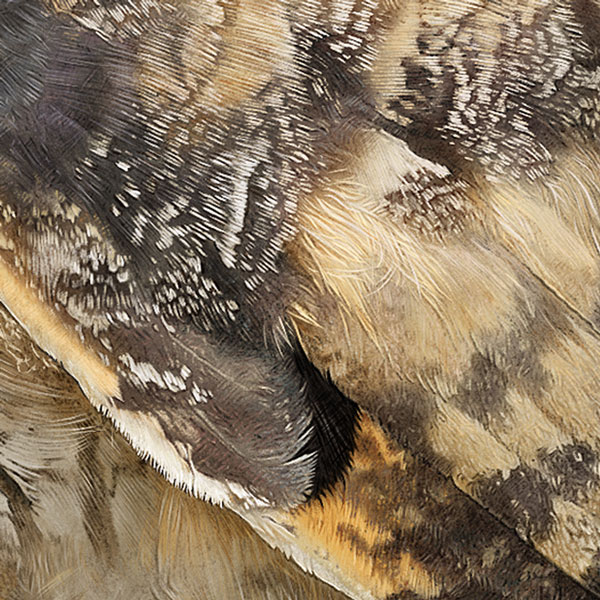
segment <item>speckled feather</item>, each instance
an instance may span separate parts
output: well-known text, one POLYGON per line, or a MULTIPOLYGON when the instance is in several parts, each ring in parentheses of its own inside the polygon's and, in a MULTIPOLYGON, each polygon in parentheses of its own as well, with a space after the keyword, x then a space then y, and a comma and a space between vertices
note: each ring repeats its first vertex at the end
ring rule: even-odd
POLYGON ((263 541, 240 517, 189 495, 167 483, 147 462, 139 458, 110 422, 93 409, 73 379, 33 343, 27 333, 5 309, 0 309, 0 414, 2 418, 0 446, 0 596, 12 600, 83 598, 90 600, 126 595, 133 600, 183 598, 206 600, 234 599, 339 600, 346 598, 446 598, 485 597, 590 600, 592 596, 549 563, 426 464, 398 446, 367 418, 363 416, 351 471, 328 494, 293 511, 273 511, 265 515, 267 522, 281 525, 271 543, 295 545, 305 564, 317 571, 322 556, 321 578, 332 580, 350 595, 342 594, 305 571, 263 541))
MULTIPOLYGON (((600 480, 598 418, 598 166, 600 8, 594 0, 455 1, 419 0, 171 0, 11 0, 0 7, 0 301, 38 347, 75 380, 85 396, 164 477, 197 497, 234 509, 264 538, 321 578, 354 597, 587 597, 587 593, 545 563, 546 559, 592 590, 599 591, 600 522, 595 511, 600 480), (357 429, 357 404, 381 422, 397 463, 392 486, 385 487, 388 465, 365 449, 375 442, 357 429), (473 520, 490 540, 477 547, 473 520), (401 510, 415 520, 410 528, 396 522, 401 510), (351 490, 366 486, 366 498, 354 500, 351 490), (462 528, 470 539, 455 539, 462 528)), ((38 502, 4 459, 4 492, 23 514, 38 502)), ((96 554, 100 507, 83 497, 82 521, 96 554)), ((79 472, 93 487, 106 485, 98 471, 87 462, 79 472)))

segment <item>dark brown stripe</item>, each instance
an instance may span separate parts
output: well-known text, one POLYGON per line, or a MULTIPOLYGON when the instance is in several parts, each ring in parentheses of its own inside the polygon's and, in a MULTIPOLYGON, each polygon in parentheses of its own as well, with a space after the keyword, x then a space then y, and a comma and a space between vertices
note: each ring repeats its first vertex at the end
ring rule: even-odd
POLYGON ((118 540, 113 518, 113 511, 110 500, 109 489, 104 479, 102 471, 102 460, 99 449, 100 443, 100 434, 96 432, 89 432, 87 439, 88 444, 78 453, 78 461, 81 471, 81 482, 80 489, 82 500, 83 523, 87 534, 98 558, 104 562, 106 566, 112 565, 118 554, 118 540))
POLYGON ((6 469, 0 466, 0 492, 6 497, 11 514, 11 520, 14 526, 21 544, 26 548, 40 539, 41 533, 36 524, 34 518, 34 514, 31 500, 28 498, 14 478, 12 478, 6 469))

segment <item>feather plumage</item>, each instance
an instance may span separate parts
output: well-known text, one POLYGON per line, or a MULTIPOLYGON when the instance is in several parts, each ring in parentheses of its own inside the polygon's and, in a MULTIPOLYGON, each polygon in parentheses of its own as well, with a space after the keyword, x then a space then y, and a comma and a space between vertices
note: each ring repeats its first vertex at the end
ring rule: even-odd
MULTIPOLYGON (((593 0, 463 2, 362 0, 173 0, 12 0, 0 6, 0 287, 3 369, 0 376, 0 486, 5 537, 1 583, 10 597, 93 597, 130 591, 136 585, 159 597, 307 597, 406 598, 523 597, 589 598, 599 590, 600 523, 595 510, 600 480, 597 389, 599 244, 598 146, 600 6, 593 0), (236 554, 228 571, 225 558, 198 591, 182 566, 205 572, 209 546, 200 542, 216 521, 224 528, 236 554), (289 561, 265 546, 260 537, 289 554, 289 561), (141 560, 123 559, 136 544, 141 560), (61 500, 73 509, 58 519, 61 500), (161 474, 136 458, 130 445, 161 474)), ((213 550, 228 555, 226 538, 213 550)))

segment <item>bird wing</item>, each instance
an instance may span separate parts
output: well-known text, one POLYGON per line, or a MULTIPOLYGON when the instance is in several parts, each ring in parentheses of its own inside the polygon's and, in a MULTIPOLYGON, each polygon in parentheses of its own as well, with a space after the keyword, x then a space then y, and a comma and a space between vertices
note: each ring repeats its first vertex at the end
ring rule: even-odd
POLYGON ((252 2, 118 2, 13 0, 0 8, 3 104, 0 108, 0 183, 1 213, 0 300, 28 337, 75 380, 88 400, 168 479, 200 497, 235 510, 262 536, 323 579, 355 597, 459 597, 506 591, 508 571, 514 597, 550 587, 574 598, 587 595, 537 556, 514 532, 574 578, 593 588, 598 537, 594 501, 596 485, 595 370, 596 185, 597 61, 595 27, 598 8, 594 2, 449 3, 442 12, 436 3, 252 2), (356 402, 383 424, 383 434, 365 418, 358 434, 356 402), (453 477, 460 492, 437 472, 453 477))
POLYGON ((495 3, 484 6, 449 2, 442 13, 435 3, 413 3, 392 8, 365 80, 380 118, 331 148, 332 174, 299 205, 300 233, 290 250, 294 262, 312 283, 291 313, 311 361, 331 375, 338 388, 380 420, 389 433, 452 479, 464 491, 571 576, 597 592, 600 525, 597 515, 599 459, 598 303, 599 149, 598 27, 600 12, 596 2, 553 2, 495 3))

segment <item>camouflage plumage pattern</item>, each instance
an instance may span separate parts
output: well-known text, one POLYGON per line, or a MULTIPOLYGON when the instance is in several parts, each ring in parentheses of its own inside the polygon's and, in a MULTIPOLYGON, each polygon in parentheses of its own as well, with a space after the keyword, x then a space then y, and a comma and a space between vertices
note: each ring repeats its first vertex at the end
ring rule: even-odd
MULTIPOLYGON (((74 381, 36 346, 6 310, 0 311, 0 413, 2 417, 0 488, 0 597, 10 600, 127 597, 137 600, 150 597, 199 599, 244 598, 339 600, 346 597, 294 565, 279 552, 270 548, 236 515, 192 497, 168 484, 151 466, 140 459, 107 419, 98 414, 89 404, 74 381)), ((315 500, 294 512, 276 515, 306 554, 326 553, 333 571, 337 564, 352 584, 353 597, 363 597, 356 590, 368 590, 377 598, 443 598, 488 597, 587 600, 592 597, 510 532, 430 467, 398 447, 365 418, 349 476, 321 500, 315 500)))
MULTIPOLYGON (((600 590, 597 555, 600 550, 598 398, 598 134, 600 6, 593 0, 470 1, 442 3, 432 0, 139 1, 13 0, 0 7, 0 90, 1 301, 41 350, 61 364, 87 397, 166 478, 200 497, 233 508, 267 540, 354 597, 531 597, 584 598, 587 592, 563 579, 526 544, 593 591, 600 590), (351 520, 365 510, 341 485, 358 434, 357 463, 345 477, 348 491, 361 479, 360 457, 370 436, 358 433, 355 402, 382 423, 390 444, 405 445, 404 472, 384 495, 398 495, 358 526, 351 520), (352 516, 319 550, 318 501, 309 504, 308 519, 288 510, 327 490, 324 511, 339 500, 352 516), (446 552, 431 538, 421 549, 395 520, 401 503, 417 524, 421 508, 445 536, 446 552), (507 548, 501 567, 475 558, 469 540, 451 549, 456 531, 476 519, 498 544, 480 549, 488 558, 507 548), (360 558, 364 571, 348 568, 346 550, 360 558), (412 586, 396 573, 424 569, 412 586), (428 505, 414 509, 413 483, 428 505), (453 508, 438 524, 435 506, 453 508)), ((387 468, 374 454, 371 492, 376 498, 387 468)))

